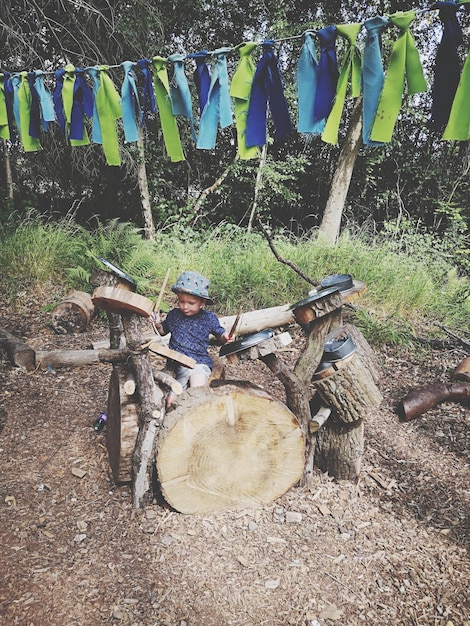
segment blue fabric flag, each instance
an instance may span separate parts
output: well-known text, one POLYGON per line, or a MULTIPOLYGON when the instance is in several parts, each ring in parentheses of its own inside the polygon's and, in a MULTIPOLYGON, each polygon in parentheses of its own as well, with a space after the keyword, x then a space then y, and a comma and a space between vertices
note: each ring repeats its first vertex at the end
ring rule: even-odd
POLYGON ((315 119, 320 120, 328 118, 332 108, 334 99, 336 92, 339 75, 338 64, 335 45, 337 34, 335 25, 330 25, 317 31, 316 33, 319 40, 320 50, 317 85, 314 109, 315 119))
POLYGON ((141 124, 146 125, 149 113, 156 113, 156 102, 154 90, 153 78, 151 70, 152 66, 152 60, 144 58, 137 61, 137 64, 141 71, 143 76, 142 99, 141 97, 142 115, 141 124))
POLYGON ((192 102, 190 90, 188 82, 184 69, 184 61, 186 55, 178 53, 174 53, 168 57, 167 61, 173 64, 173 78, 170 84, 170 93, 173 116, 181 115, 187 118, 190 124, 194 141, 196 142, 197 138, 193 122, 192 107, 192 102))
POLYGON ((221 129, 230 126, 233 122, 227 67, 226 54, 231 51, 231 48, 222 48, 213 52, 213 56, 216 57, 217 61, 212 73, 210 86, 207 98, 207 101, 201 116, 199 130, 199 137, 197 143, 197 148, 202 149, 214 149, 216 141, 217 130, 220 122, 221 129))
POLYGON ((432 96, 431 119, 438 128, 442 128, 447 124, 460 77, 460 61, 457 48, 463 41, 462 30, 456 14, 460 7, 454 2, 446 1, 444 2, 437 2, 431 6, 431 9, 439 9, 439 17, 443 25, 443 34, 437 49, 434 70, 434 81, 432 89, 432 96))
POLYGON ((265 145, 267 140, 267 107, 269 106, 275 129, 275 138, 280 139, 292 133, 292 125, 286 100, 277 58, 274 51, 274 40, 265 40, 262 45, 263 54, 257 65, 254 77, 247 118, 246 139, 247 147, 265 145))
POLYGON ((197 90, 199 103, 199 112, 202 113, 207 102, 208 95, 211 82, 210 72, 206 61, 209 54, 208 50, 202 50, 202 51, 188 55, 188 58, 194 59, 196 63, 196 69, 193 75, 194 82, 197 90))

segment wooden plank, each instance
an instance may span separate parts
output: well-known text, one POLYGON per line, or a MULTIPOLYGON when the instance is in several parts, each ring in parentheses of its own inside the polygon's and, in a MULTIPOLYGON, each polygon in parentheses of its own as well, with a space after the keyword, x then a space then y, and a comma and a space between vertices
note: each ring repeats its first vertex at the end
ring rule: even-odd
POLYGON ((197 362, 192 358, 185 355, 169 348, 161 342, 156 341, 149 344, 148 347, 149 350, 154 353, 171 359, 180 363, 185 366, 190 368, 194 368, 197 362))

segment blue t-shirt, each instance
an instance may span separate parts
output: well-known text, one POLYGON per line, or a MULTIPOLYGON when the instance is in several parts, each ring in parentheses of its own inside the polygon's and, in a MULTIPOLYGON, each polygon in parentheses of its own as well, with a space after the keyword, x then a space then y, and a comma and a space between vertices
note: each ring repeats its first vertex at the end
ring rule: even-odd
POLYGON ((212 334, 219 338, 225 331, 215 314, 202 308, 196 315, 190 316, 185 316, 179 309, 175 308, 170 311, 165 319, 162 323, 164 334, 171 333, 169 347, 196 360, 196 363, 207 364, 211 369, 213 366, 213 362, 208 353, 209 337, 212 334))

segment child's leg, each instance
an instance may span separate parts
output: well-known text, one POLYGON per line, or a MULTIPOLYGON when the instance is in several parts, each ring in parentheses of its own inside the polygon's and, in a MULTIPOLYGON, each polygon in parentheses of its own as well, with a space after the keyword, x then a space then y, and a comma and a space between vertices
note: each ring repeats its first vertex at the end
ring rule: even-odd
POLYGON ((193 370, 189 380, 190 387, 202 387, 208 385, 209 378, 211 374, 211 369, 207 365, 203 364, 197 364, 193 370))

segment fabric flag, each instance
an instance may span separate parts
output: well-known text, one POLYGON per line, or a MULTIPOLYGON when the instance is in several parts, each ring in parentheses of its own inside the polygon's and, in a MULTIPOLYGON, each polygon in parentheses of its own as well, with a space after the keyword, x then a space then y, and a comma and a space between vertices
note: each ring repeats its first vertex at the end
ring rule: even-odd
POLYGON ((43 130, 47 131, 49 127, 49 122, 55 122, 55 115, 52 95, 46 87, 44 83, 44 72, 41 70, 37 70, 29 73, 30 86, 32 93, 37 96, 38 102, 39 123, 43 130))
POLYGON ((84 79, 84 70, 77 68, 71 64, 67 64, 62 75, 56 75, 63 83, 61 88, 60 99, 57 99, 55 93, 55 99, 62 108, 62 117, 58 114, 59 125, 63 126, 65 136, 69 139, 72 146, 80 146, 89 144, 89 138, 85 126, 85 121, 84 117, 86 108, 89 117, 93 117, 93 99, 89 88, 84 79))
POLYGON ((325 119, 315 119, 315 113, 314 109, 318 80, 319 67, 316 50, 313 31, 306 31, 303 35, 303 43, 297 67, 298 118, 297 129, 299 133, 319 134, 323 131, 325 124, 325 119))
POLYGON ((386 142, 390 141, 401 106, 406 76, 409 95, 427 91, 427 86, 418 52, 412 35, 409 31, 409 26, 416 16, 417 12, 413 11, 399 12, 389 16, 390 22, 395 25, 402 31, 393 46, 382 92, 370 137, 373 141, 386 142))
POLYGON ((469 104, 470 100, 470 52, 469 50, 462 72, 450 114, 448 122, 443 134, 443 139, 450 140, 466 141, 470 139, 470 108, 469 104))
POLYGON ((212 72, 211 81, 206 104, 201 115, 199 129, 199 137, 197 143, 197 149, 214 149, 215 145, 218 126, 225 128, 229 126, 233 123, 232 106, 229 90, 229 84, 226 55, 233 49, 230 48, 222 48, 211 53, 216 59, 216 64, 212 72))
POLYGON ((376 16, 366 20, 364 24, 367 34, 362 60, 362 82, 363 104, 363 143, 366 145, 381 145, 381 142, 375 142, 370 139, 370 134, 377 110, 379 100, 384 84, 384 74, 382 58, 382 45, 381 38, 382 32, 389 23, 388 17, 384 16, 376 16))
POLYGON ((168 57, 168 62, 173 63, 173 79, 170 85, 170 93, 173 116, 181 115, 187 118, 191 127, 193 139, 196 143, 197 137, 194 125, 192 111, 192 100, 189 86, 184 67, 184 62, 186 55, 178 53, 174 53, 168 57))
POLYGON ((12 123, 12 115, 13 111, 12 107, 11 94, 8 93, 8 85, 10 76, 10 72, 0 72, 0 138, 8 140, 12 137, 11 129, 12 123))
POLYGON ((123 125, 124 134, 126 142, 134 142, 138 141, 139 135, 139 124, 142 114, 136 82, 136 76, 134 70, 136 63, 130 61, 126 61, 121 63, 124 75, 121 87, 121 101, 123 125))
POLYGON ((442 128, 447 124, 460 77, 460 61, 457 48, 463 41, 463 34, 456 14, 460 7, 454 2, 446 1, 433 4, 430 8, 439 10, 439 17, 443 25, 443 34, 437 49, 434 70, 434 81, 432 89, 432 96, 431 119, 438 128, 442 128))
POLYGON ((232 78, 230 89, 230 94, 233 98, 234 104, 237 133, 237 149, 239 157, 243 160, 246 160, 258 157, 258 149, 254 146, 246 147, 246 133, 247 117, 251 92, 255 71, 255 65, 252 55, 253 51, 259 46, 254 42, 245 42, 238 49, 240 57, 236 70, 232 78))
POLYGON ((321 139, 327 143, 334 144, 338 144, 338 132, 347 92, 348 85, 350 77, 350 91, 352 99, 360 96, 361 86, 361 54, 356 43, 357 36, 362 26, 361 22, 351 24, 336 25, 336 32, 347 40, 347 47, 338 80, 336 93, 332 108, 327 120, 321 139))
POLYGON ((154 79, 154 86, 155 94, 163 135, 166 148, 172 162, 178 162, 184 160, 184 156, 181 144, 176 120, 172 113, 169 82, 166 66, 166 59, 159 56, 153 57, 154 79))
POLYGON ((187 58, 194 59, 196 63, 196 69, 194 72, 193 77, 198 95, 199 109, 200 114, 202 114, 207 101, 211 80, 209 68, 207 64, 207 58, 209 54, 208 50, 203 50, 196 53, 189 54, 187 58))
POLYGON ((141 97, 142 114, 141 123, 143 126, 147 124, 149 114, 154 114, 156 111, 156 104, 153 79, 151 70, 152 62, 150 59, 145 58, 137 61, 137 65, 140 69, 143 77, 142 98, 141 97))
POLYGON ((320 54, 318 72, 317 87, 315 97, 314 112, 315 120, 326 120, 330 113, 337 88, 338 75, 339 75, 335 45, 337 33, 335 25, 330 25, 317 31, 316 32, 320 47, 320 54))
POLYGON ((30 126, 31 114, 32 96, 29 84, 28 76, 28 72, 25 71, 12 74, 11 79, 13 87, 14 101, 13 109, 16 124, 22 145, 25 152, 34 152, 41 149, 41 145, 39 139, 30 135, 30 126))
POLYGON ((112 80, 108 74, 109 69, 109 65, 102 65, 87 69, 94 79, 95 107, 95 113, 93 121, 93 131, 92 138, 93 142, 102 144, 107 164, 111 166, 119 166, 121 162, 119 154, 119 146, 116 126, 116 122, 122 115, 121 98, 114 85, 112 80))
POLYGON ((58 124, 61 131, 65 138, 66 135, 66 122, 64 113, 63 94, 63 86, 65 74, 65 68, 60 68, 54 72, 55 80, 55 87, 53 93, 53 97, 54 107, 58 124))
POLYGON ((261 146, 267 143, 267 107, 269 106, 275 130, 275 138, 280 139, 292 133, 292 125, 286 100, 277 58, 274 51, 274 40, 265 40, 262 45, 263 49, 263 54, 257 65, 254 77, 247 118, 246 146, 261 146))

